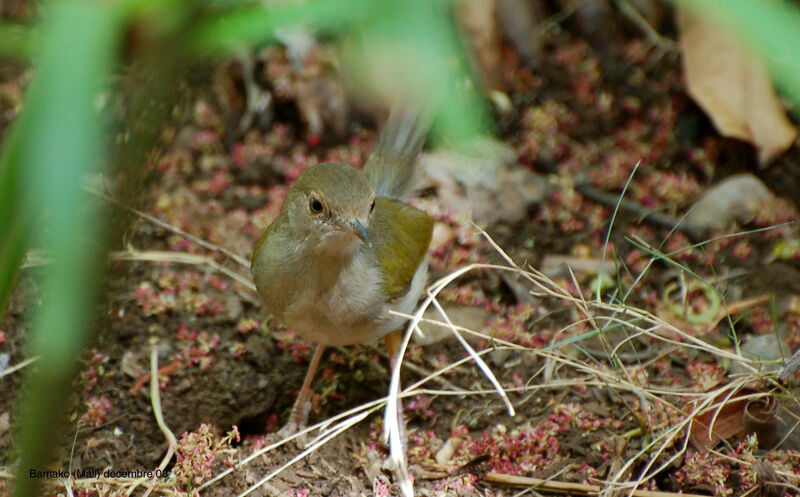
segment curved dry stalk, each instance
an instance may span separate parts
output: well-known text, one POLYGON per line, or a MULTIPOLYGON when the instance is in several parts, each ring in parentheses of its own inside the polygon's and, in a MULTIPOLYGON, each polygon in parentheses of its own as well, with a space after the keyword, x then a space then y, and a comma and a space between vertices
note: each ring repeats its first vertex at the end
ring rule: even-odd
MULTIPOLYGON (((346 411, 314 425, 308 427, 292 435, 267 446, 263 447, 244 459, 238 462, 235 466, 228 468, 202 484, 197 488, 198 492, 209 487, 235 471, 244 467, 252 461, 300 437, 309 433, 326 427, 333 423, 349 416, 358 417, 364 412, 373 412, 380 408, 386 401, 385 397, 361 405, 346 411)), ((313 440, 312 445, 320 436, 324 436, 329 433, 325 432, 313 440)))
MULTIPOLYGON (((722 400, 712 406, 715 407, 714 412, 708 424, 707 431, 707 435, 710 440, 713 439, 713 428, 716 424, 717 419, 721 412, 723 407, 728 404, 732 397, 748 384, 752 382, 752 379, 746 379, 742 378, 728 385, 732 386, 722 400)), ((759 392, 738 397, 742 400, 752 400, 765 397, 771 395, 765 392, 759 392)), ((706 409, 698 414, 703 414, 710 409, 706 409)))
POLYGON ((27 359, 23 360, 16 364, 7 368, 0 372, 0 379, 6 376, 14 373, 24 368, 38 360, 40 356, 34 356, 27 359))
POLYGON ((250 266, 250 261, 242 257, 223 247, 211 243, 193 235, 177 227, 163 221, 151 215, 137 209, 119 200, 104 192, 84 184, 83 189, 89 193, 93 194, 125 210, 142 218, 153 224, 179 235, 196 244, 209 250, 222 254, 235 262, 241 266, 249 270, 250 266))
POLYGON ((109 258, 113 260, 132 261, 168 262, 191 265, 199 265, 206 266, 227 276, 245 287, 255 293, 256 289, 252 278, 241 274, 226 267, 215 261, 212 257, 184 252, 151 250, 141 251, 129 246, 127 250, 121 251, 116 251, 109 254, 109 258))
POLYGON ((503 388, 495 376, 491 371, 489 367, 456 329, 443 309, 435 297, 432 302, 447 323, 452 332, 457 338, 463 347, 468 353, 473 360, 475 360, 478 366, 500 395, 506 406, 510 416, 515 416, 515 411, 503 388))
MULTIPOLYGON (((530 350, 529 348, 509 341, 493 337, 480 332, 469 329, 459 325, 453 324, 453 326, 458 332, 487 340, 514 350, 530 350)), ((424 323, 446 328, 450 327, 447 322, 435 319, 422 317, 419 321, 419 323, 424 323)), ((389 314, 408 319, 413 319, 415 315, 390 310, 389 314)))
MULTIPOLYGON (((631 492, 647 479, 662 471, 683 454, 688 446, 690 433, 688 428, 698 415, 711 409, 716 409, 714 420, 721 408, 746 383, 753 380, 753 374, 747 374, 746 379, 730 383, 710 393, 687 392, 676 389, 643 388, 636 384, 625 367, 622 378, 573 359, 539 350, 528 349, 530 352, 600 379, 597 383, 611 388, 631 391, 660 404, 674 412, 681 412, 679 408, 658 395, 687 395, 699 398, 693 411, 686 417, 660 434, 622 467, 608 484, 610 488, 630 488, 631 492), (636 481, 622 484, 618 481, 644 454, 649 454, 649 460, 636 481), (682 447, 666 461, 653 468, 661 456, 672 444, 684 432, 682 447), (713 401, 724 392, 726 397, 717 403, 713 401), (650 453, 656 447, 656 453, 650 453)), ((609 351, 615 357, 622 347, 639 337, 646 337, 677 347, 692 348, 722 358, 739 361, 753 371, 752 361, 736 353, 720 349, 675 327, 648 312, 627 306, 587 300, 569 294, 541 273, 520 270, 507 255, 483 232, 487 239, 513 268, 483 264, 484 268, 515 272, 524 276, 539 290, 546 295, 568 301, 585 317, 578 325, 589 322, 598 329, 578 339, 602 332, 598 324, 602 321, 607 327, 613 324, 632 331, 609 351), (660 330, 671 332, 677 339, 669 338, 658 332, 660 330), (612 312, 610 316, 595 316, 592 312, 612 312)), ((458 330, 490 341, 494 338, 472 330, 458 330)), ((551 350, 572 342, 560 342, 547 348, 551 350)), ((452 323, 445 317, 446 324, 452 327, 452 323)), ((415 321, 420 322, 418 311, 415 321)), ((441 306, 436 306, 442 315, 441 306)), ((579 287, 573 276, 573 283, 579 287)), ((445 395, 463 392, 453 392, 445 395)))
POLYGON ((427 296, 416 312, 408 326, 397 353, 398 360, 391 377, 389 394, 385 412, 384 431, 384 439, 388 441, 390 449, 390 463, 396 468, 399 475, 399 484, 402 494, 407 497, 413 496, 413 484, 408 474, 407 462, 402 443, 400 421, 398 414, 398 398, 401 366, 411 337, 411 332, 415 330, 421 333, 418 326, 423 314, 432 303, 439 308, 444 317, 448 327, 456 336, 490 381, 496 388, 497 392, 505 402, 510 415, 515 415, 514 409, 505 392, 488 366, 460 335, 441 308, 436 300, 436 296, 448 285, 463 275, 477 268, 493 266, 486 264, 471 264, 442 278, 429 287, 427 291, 427 296))
POLYGON ((236 497, 245 497, 265 484, 284 470, 298 461, 302 459, 343 432, 360 422, 377 409, 375 408, 363 412, 336 424, 330 431, 316 438, 309 447, 301 452, 289 461, 260 480, 241 493, 236 497))
MULTIPOLYGON (((158 467, 156 471, 163 471, 178 448, 178 443, 176 437, 166 424, 164 420, 161 405, 159 389, 158 370, 158 349, 156 341, 154 339, 151 343, 150 372, 151 372, 150 389, 151 404, 153 408, 153 412, 158 426, 167 440, 168 444, 168 450, 158 467)), ((142 497, 148 497, 155 487, 155 483, 156 475, 153 479, 142 497)), ((138 480, 128 491, 125 495, 130 496, 139 483, 138 480)))

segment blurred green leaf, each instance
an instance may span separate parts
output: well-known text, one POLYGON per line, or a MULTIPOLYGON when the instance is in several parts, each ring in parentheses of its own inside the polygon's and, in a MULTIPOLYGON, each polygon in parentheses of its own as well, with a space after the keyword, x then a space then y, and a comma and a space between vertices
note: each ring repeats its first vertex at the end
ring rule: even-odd
POLYGON ((217 54, 240 52, 249 45, 274 41, 282 29, 304 27, 316 32, 327 32, 343 40, 342 58, 351 62, 341 75, 364 86, 380 87, 379 92, 397 93, 408 89, 396 87, 398 82, 425 100, 438 104, 437 131, 442 140, 454 145, 484 132, 482 103, 467 63, 453 19, 451 0, 408 0, 388 2, 377 2, 366 0, 323 0, 248 6, 241 8, 199 25, 190 38, 190 46, 207 53, 217 54))
POLYGON ((259 4, 240 7, 216 15, 208 21, 199 25, 189 38, 190 46, 200 51, 219 55, 234 52, 252 44, 274 41, 278 30, 296 26, 303 26, 316 31, 341 31, 342 28, 369 17, 381 3, 370 0, 315 0, 302 2, 282 2, 269 5, 259 4))
POLYGON ((4 146, 0 153, 0 212, 11 213, 0 217, 0 316, 4 313, 21 264, 28 247, 32 229, 32 224, 26 211, 20 208, 23 202, 22 191, 21 156, 24 149, 22 138, 26 133, 21 130, 21 126, 25 126, 26 122, 18 119, 18 124, 13 127, 4 141, 4 146))
POLYGON ((5 21, 0 21, 0 54, 20 59, 27 59, 31 56, 33 42, 35 35, 35 28, 24 24, 12 23, 5 21))
MULTIPOLYGON (((35 371, 30 374, 20 416, 22 424, 16 438, 21 451, 14 493, 19 496, 35 495, 41 481, 27 477, 29 469, 45 469, 57 444, 57 428, 61 425, 69 389, 76 367, 76 359, 87 339, 95 300, 98 268, 103 262, 102 255, 86 251, 87 241, 102 242, 105 229, 104 218, 92 210, 80 187, 83 176, 102 162, 101 120, 95 104, 100 91, 107 82, 121 38, 122 24, 118 11, 99 1, 62 0, 50 3, 45 10, 46 18, 41 26, 36 75, 26 95, 24 106, 5 145, 0 166, 3 176, 17 178, 13 188, 21 187, 23 192, 5 190, 0 205, 21 199, 13 213, 15 221, 31 222, 40 232, 41 244, 53 255, 53 263, 46 268, 43 280, 43 304, 35 319, 31 340, 31 355, 40 355, 35 371)), ((9 260, 3 259, 0 265, 6 269, 9 260)))
POLYGON ((407 0, 402 2, 386 2, 375 12, 375 16, 350 31, 343 48, 343 58, 348 64, 344 74, 363 86, 377 87, 379 92, 401 93, 405 92, 418 96, 421 101, 438 106, 436 131, 440 139, 452 146, 483 133, 482 102, 468 65, 452 15, 451 1, 407 0))

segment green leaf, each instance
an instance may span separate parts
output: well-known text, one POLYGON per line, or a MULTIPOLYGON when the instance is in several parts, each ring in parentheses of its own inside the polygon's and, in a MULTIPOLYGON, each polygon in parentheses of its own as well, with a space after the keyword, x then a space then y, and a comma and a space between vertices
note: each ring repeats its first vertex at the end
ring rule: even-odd
POLYGON ((242 7, 218 14, 208 21, 199 25, 188 38, 190 46, 201 52, 220 54, 235 52, 251 44, 274 41, 278 30, 298 26, 302 26, 318 31, 342 31, 344 27, 352 24, 360 19, 369 18, 371 14, 381 3, 370 0, 314 0, 302 2, 282 2, 269 5, 258 4, 242 7))
POLYGON ((410 92, 421 95, 438 104, 436 131, 440 140, 453 145, 484 133, 484 111, 481 99, 469 69, 452 16, 452 2, 440 0, 409 0, 386 2, 363 0, 316 0, 251 6, 229 12, 199 25, 188 38, 190 47, 210 54, 237 53, 253 44, 275 41, 280 30, 300 26, 315 32, 330 33, 342 41, 342 60, 350 65, 341 73, 344 78, 363 85, 375 87, 398 81, 414 89, 410 92), (376 77, 374 72, 384 73, 376 77))
POLYGON ((24 60, 30 57, 35 36, 35 28, 24 24, 13 23, 6 21, 0 21, 0 54, 24 60))
POLYGON ((83 176, 102 162, 101 119, 94 103, 112 71, 122 32, 122 23, 117 11, 107 6, 107 2, 84 0, 52 1, 45 9, 46 17, 41 26, 41 43, 36 54, 37 72, 26 96, 22 112, 14 124, 2 155, 0 170, 3 177, 15 179, 12 187, 3 189, 0 205, 17 202, 11 223, 22 228, 23 235, 4 240, 1 266, 6 270, 19 254, 20 243, 24 246, 32 225, 41 229, 38 238, 52 256, 53 263, 47 266, 43 278, 43 303, 34 320, 30 353, 41 357, 27 379, 26 396, 20 411, 21 426, 16 438, 21 455, 15 486, 15 496, 36 495, 41 480, 28 478, 28 470, 46 468, 56 443, 77 358, 89 335, 96 293, 96 277, 103 255, 87 251, 87 241, 102 240, 105 230, 105 219, 92 209, 80 186, 83 176))

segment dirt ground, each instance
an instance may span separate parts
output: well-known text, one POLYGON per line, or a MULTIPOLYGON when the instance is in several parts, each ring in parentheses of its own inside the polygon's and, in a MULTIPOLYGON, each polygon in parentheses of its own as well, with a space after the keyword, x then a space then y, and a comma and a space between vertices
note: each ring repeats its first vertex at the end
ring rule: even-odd
MULTIPOLYGON (((472 360, 453 368, 404 400, 410 468, 418 495, 515 495, 523 489, 495 475, 510 475, 589 485, 638 480, 642 489, 710 495, 791 495, 798 481, 800 454, 791 428, 797 405, 797 382, 778 383, 776 369, 753 373, 744 382, 727 355, 756 339, 782 343, 786 359, 800 344, 800 252, 797 225, 800 196, 800 148, 796 145, 768 168, 760 169, 752 146, 721 137, 685 92, 678 51, 650 46, 644 34, 629 25, 601 44, 569 23, 549 33, 537 67, 524 63, 509 42, 502 45, 501 74, 512 109, 491 115, 500 140, 514 149, 516 168, 524 168, 548 186, 542 199, 522 206, 523 216, 486 225, 487 234, 522 268, 540 268, 564 294, 546 295, 532 282, 494 269, 474 269, 443 290, 439 299, 455 323, 520 347, 501 347, 484 356, 517 411, 514 417, 472 360), (711 186, 743 171, 757 175, 774 194, 748 222, 703 235, 706 244, 624 208, 611 220, 619 196, 677 219, 711 186), (719 417, 741 424, 744 395, 779 403, 781 415, 755 441, 751 424, 704 445, 702 429, 685 427, 669 442, 660 437, 687 416, 697 398, 714 399, 714 388, 730 395, 719 417), (592 333, 613 310, 592 307, 593 322, 568 296, 593 299, 597 262, 605 256, 610 272, 603 300, 643 311, 679 329, 684 334, 637 335, 625 327, 592 333), (763 297, 728 319, 689 320, 679 309, 682 304, 702 315, 714 298, 691 280, 708 280, 728 307, 763 297), (553 256, 588 261, 595 270, 559 271, 553 256), (669 255, 648 265, 653 250, 669 255), (782 445, 765 442, 777 432, 782 445), (611 203, 591 194, 608 193, 611 203), (618 388, 615 381, 642 388, 618 388)), ((161 407, 166 425, 177 435, 181 452, 166 466, 175 477, 161 480, 157 493, 190 492, 274 440, 299 388, 312 348, 268 317, 256 294, 213 264, 249 278, 247 268, 162 226, 136 216, 112 259, 95 341, 85 355, 75 384, 70 432, 61 441, 57 467, 140 470, 157 468, 169 447, 155 420, 147 381, 151 344, 157 345, 161 407), (194 256, 180 263, 174 253, 194 256)), ((253 244, 278 212, 287 189, 302 170, 320 161, 343 160, 361 167, 374 144, 376 119, 363 111, 348 114, 343 136, 320 141, 308 134, 291 96, 279 101, 274 124, 241 132, 218 83, 229 74, 231 61, 208 69, 173 121, 164 124, 159 145, 146 168, 148 190, 143 211, 169 225, 249 260, 253 244)), ((254 495, 398 495, 394 473, 380 466, 389 452, 382 440, 382 410, 377 411, 256 489, 254 495)), ((311 424, 387 395, 389 364, 383 344, 367 345, 328 349, 315 382, 311 424)), ((471 263, 508 265, 463 215, 442 200, 442 184, 429 183, 411 202, 436 216, 438 229, 431 252, 431 282, 471 263)), ((8 311, 0 323, 0 352, 10 366, 23 362, 30 319, 37 310, 37 267, 25 268, 8 311)), ((426 343, 412 342, 401 378, 409 386, 467 355, 453 334, 431 332, 426 343)), ((293 443, 254 459, 203 490, 200 495, 236 495, 301 452, 293 443)), ((23 373, 0 377, 0 466, 13 466, 13 437, 23 373)), ((114 495, 127 493, 131 481, 92 478, 74 483, 77 495, 114 495)), ((267 74, 282 78, 287 56, 277 48, 266 55, 267 74)), ((25 84, 21 67, 2 70, 4 87, 25 84)), ((500 343, 472 336, 467 339, 476 350, 487 350, 500 343)), ((666 37, 676 36, 670 20, 660 27, 666 37)), ((52 494, 67 495, 63 486, 53 484, 52 494)))

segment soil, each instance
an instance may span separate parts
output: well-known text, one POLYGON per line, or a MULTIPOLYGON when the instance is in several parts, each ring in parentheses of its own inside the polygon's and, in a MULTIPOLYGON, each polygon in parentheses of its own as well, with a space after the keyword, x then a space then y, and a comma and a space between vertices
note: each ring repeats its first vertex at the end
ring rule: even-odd
MULTIPOLYGON (((540 267, 552 254, 587 259, 609 254, 618 288, 631 292, 624 304, 664 316, 663 292, 686 275, 664 259, 655 262, 640 282, 632 282, 649 258, 642 243, 668 251, 691 246, 690 239, 624 210, 610 223, 615 206, 593 203, 571 187, 583 177, 597 190, 620 196, 633 168, 641 161, 625 198, 679 218, 707 188, 738 172, 757 174, 777 196, 755 220, 712 237, 796 221, 800 189, 800 148, 796 146, 769 168, 760 169, 751 145, 719 137, 706 117, 684 92, 678 54, 649 48, 640 31, 624 28, 601 51, 576 27, 567 26, 549 35, 537 69, 522 62, 509 42, 501 44, 503 78, 514 109, 494 118, 501 140, 515 148, 518 166, 564 185, 528 208, 527 218, 486 227, 488 232, 516 263, 540 267)), ((208 468, 196 469, 196 480, 173 487, 187 491, 274 440, 301 383, 312 348, 269 318, 255 293, 207 264, 147 260, 157 250, 203 255, 248 278, 248 269, 171 231, 139 218, 127 229, 121 255, 111 259, 94 343, 83 357, 72 400, 70 428, 61 441, 57 467, 133 470, 158 467, 169 446, 155 421, 147 382, 151 344, 158 346, 158 367, 172 366, 159 379, 162 413, 184 451, 166 467, 174 471, 199 447, 212 453, 208 468), (240 435, 229 442, 222 439, 235 425, 240 435)), ((424 388, 486 390, 482 395, 419 394, 404 400, 411 469, 418 495, 514 495, 519 489, 486 480, 487 472, 595 484, 613 476, 622 463, 639 455, 673 413, 654 413, 641 406, 651 402, 634 392, 585 383, 584 371, 549 362, 545 355, 516 350, 488 354, 488 363, 504 387, 538 385, 536 390, 509 393, 518 415, 511 417, 483 374, 469 361, 424 388), (453 439, 460 449, 438 464, 436 454, 453 439)), ((214 83, 231 69, 227 62, 197 71, 213 75, 186 95, 185 111, 164 125, 157 150, 143 167, 148 177, 143 210, 169 224, 247 259, 257 238, 277 213, 288 186, 306 166, 325 160, 345 160, 361 166, 376 139, 375 118, 351 113, 344 137, 319 144, 309 137, 291 98, 279 103, 276 121, 266 128, 235 132, 237 115, 214 83)), ((738 340, 777 333, 791 352, 800 342, 800 251, 776 258, 776 247, 798 243, 795 226, 749 233, 674 253, 672 260, 713 283, 728 303, 768 294, 772 301, 750 309, 734 324, 738 340)), ((459 280, 442 294, 448 309, 476 308, 465 326, 536 350, 592 330, 575 308, 554 297, 529 297, 524 282, 501 277, 498 271, 478 270, 459 280)), ((382 409, 277 475, 253 495, 397 495, 394 473, 380 467, 389 452, 381 439, 382 409)), ((389 364, 383 344, 328 349, 315 382, 311 424, 387 395, 389 364)), ((683 346, 663 355, 666 344, 640 336, 621 353, 624 368, 637 366, 651 388, 677 388, 663 399, 681 407, 688 404, 687 392, 701 391, 697 366, 728 371, 718 357, 683 346)), ((431 282, 471 262, 503 263, 501 256, 462 219, 440 204, 434 184, 413 200, 456 234, 444 247, 433 250, 431 282)), ((25 360, 25 342, 38 304, 38 268, 24 269, 0 330, 0 351, 11 366, 25 360)), ((688 464, 707 453, 695 449, 669 463, 679 444, 651 457, 666 468, 641 487, 670 492, 715 493, 713 476, 693 478, 688 464)), ((235 496, 300 452, 293 443, 255 459, 200 493, 235 496)), ((402 370, 402 384, 409 385, 467 355, 453 336, 426 345, 412 344, 406 360, 417 367, 402 370)), ((16 424, 23 374, 0 377, 0 465, 13 466, 13 428, 16 424)), ((627 335, 613 330, 558 349, 567 357, 614 370, 607 351, 627 335)), ((695 335, 726 350, 733 350, 730 325, 725 321, 695 335)), ((591 299, 591 274, 552 276, 560 286, 591 299)), ((749 487, 734 469, 722 481, 737 494, 749 487)), ((782 447, 788 469, 798 474, 797 446, 782 447)), ((94 482, 80 495, 106 495, 117 486, 94 482)), ((23 84, 21 67, 0 73, 6 82, 23 84)), ((740 456, 746 436, 740 432, 725 443, 740 456)), ((644 470, 648 459, 636 461, 625 477, 633 480, 644 470)), ((266 58, 269 67, 285 64, 285 55, 278 49, 266 58)), ((470 337, 469 342, 480 351, 491 346, 490 341, 470 337)), ((705 305, 696 290, 688 295, 691 305, 705 305)), ((792 395, 781 397, 788 408, 797 403, 792 395)), ((760 460, 778 463, 758 451, 760 460)))

